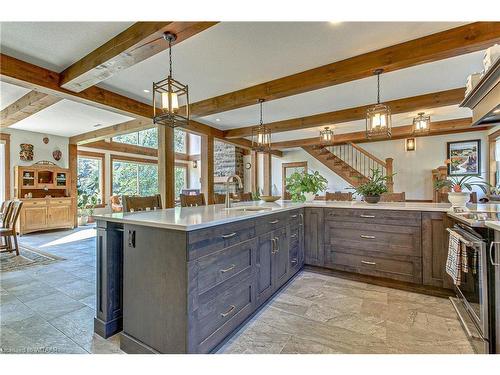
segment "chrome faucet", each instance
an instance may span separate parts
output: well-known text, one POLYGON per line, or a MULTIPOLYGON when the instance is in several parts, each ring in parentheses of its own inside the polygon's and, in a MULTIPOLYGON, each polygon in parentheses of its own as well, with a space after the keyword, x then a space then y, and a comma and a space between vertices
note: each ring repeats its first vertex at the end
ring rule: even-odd
POLYGON ((241 180, 240 176, 239 176, 235 174, 228 177, 226 183, 226 193, 225 204, 225 208, 231 208, 231 205, 232 201, 230 197, 230 186, 234 184, 237 184, 239 189, 243 188, 242 180, 241 180), (232 181, 230 181, 236 178, 236 182, 232 181))

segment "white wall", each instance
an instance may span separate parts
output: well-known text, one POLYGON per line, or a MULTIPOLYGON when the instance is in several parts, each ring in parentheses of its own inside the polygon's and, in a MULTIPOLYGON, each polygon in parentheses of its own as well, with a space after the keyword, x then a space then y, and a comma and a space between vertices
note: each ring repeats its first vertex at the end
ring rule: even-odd
POLYGON ((46 135, 41 133, 32 132, 9 128, 1 131, 10 134, 10 142, 11 194, 14 194, 14 168, 16 165, 23 166, 29 166, 37 162, 45 160, 52 162, 63 168, 68 168, 68 149, 69 139, 70 138, 52 135, 47 135, 49 139, 48 145, 43 143, 43 139, 46 135), (34 152, 33 161, 21 161, 19 155, 21 143, 33 144, 34 148, 34 152), (53 160, 52 152, 58 148, 62 153, 62 157, 59 161, 53 160))
MULTIPOLYGON (((394 192, 405 191, 407 199, 416 200, 432 200, 433 190, 431 176, 431 170, 443 165, 446 159, 446 146, 447 142, 464 140, 481 139, 481 174, 483 178, 487 178, 488 149, 487 142, 488 131, 476 132, 471 132, 439 136, 421 137, 417 138, 417 148, 415 152, 406 152, 404 148, 405 139, 397 140, 392 140, 360 144, 360 146, 380 159, 391 157, 394 159, 394 170, 397 174, 394 178, 394 192)), ((309 170, 318 171, 328 180, 328 191, 345 191, 350 185, 302 149, 294 149, 287 151, 285 150, 282 158, 272 157, 272 183, 276 186, 281 194, 282 187, 281 164, 292 162, 307 161, 309 170)), ((259 187, 263 186, 262 180, 263 166, 261 157, 259 163, 259 187)), ((479 188, 474 188, 480 198, 484 195, 479 188)))

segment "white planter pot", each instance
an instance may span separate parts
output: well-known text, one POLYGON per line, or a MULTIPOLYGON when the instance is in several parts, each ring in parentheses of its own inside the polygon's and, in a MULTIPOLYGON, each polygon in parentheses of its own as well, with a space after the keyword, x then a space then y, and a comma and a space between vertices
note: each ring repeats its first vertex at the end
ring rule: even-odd
POLYGON ((78 219, 78 224, 79 226, 83 226, 87 225, 88 219, 88 217, 86 216, 79 216, 78 219))
POLYGON ((314 199, 316 194, 314 193, 304 193, 304 195, 307 203, 308 202, 312 202, 314 199))
POLYGON ((468 202, 469 202, 470 198, 470 193, 466 192, 450 192, 448 195, 448 199, 449 201, 452 205, 452 207, 465 207, 468 202))

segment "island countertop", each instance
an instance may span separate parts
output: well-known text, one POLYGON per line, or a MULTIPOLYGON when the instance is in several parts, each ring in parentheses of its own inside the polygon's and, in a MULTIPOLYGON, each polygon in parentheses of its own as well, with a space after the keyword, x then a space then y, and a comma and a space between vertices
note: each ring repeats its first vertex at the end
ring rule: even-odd
MULTIPOLYGON (((418 211, 424 211, 447 212, 451 207, 450 203, 388 202, 373 204, 357 201, 339 202, 333 201, 329 202, 319 201, 300 203, 288 201, 279 201, 271 203, 257 201, 236 204, 230 209, 226 209, 223 204, 194 207, 183 207, 127 213, 118 213, 95 215, 95 219, 113 222, 148 226, 160 228, 190 231, 217 225, 263 216, 274 213, 307 207, 324 208, 341 208, 383 210, 418 211), (264 210, 259 211, 242 211, 241 207, 262 207, 264 210)), ((470 210, 493 210, 492 205, 470 205, 470 210)))

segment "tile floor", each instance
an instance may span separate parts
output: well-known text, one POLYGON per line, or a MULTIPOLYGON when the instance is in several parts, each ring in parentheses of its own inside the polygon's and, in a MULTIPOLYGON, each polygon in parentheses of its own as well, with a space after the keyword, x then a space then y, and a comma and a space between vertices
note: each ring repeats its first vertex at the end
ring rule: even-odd
MULTIPOLYGON (((218 353, 473 353, 449 300, 411 293, 307 272, 302 272, 280 293, 220 349, 218 353)), ((0 273, 0 353, 119 353, 119 334, 106 340, 92 333, 95 304, 95 233, 92 227, 69 231, 61 231, 22 236, 21 242, 67 259, 47 265, 0 273)))

